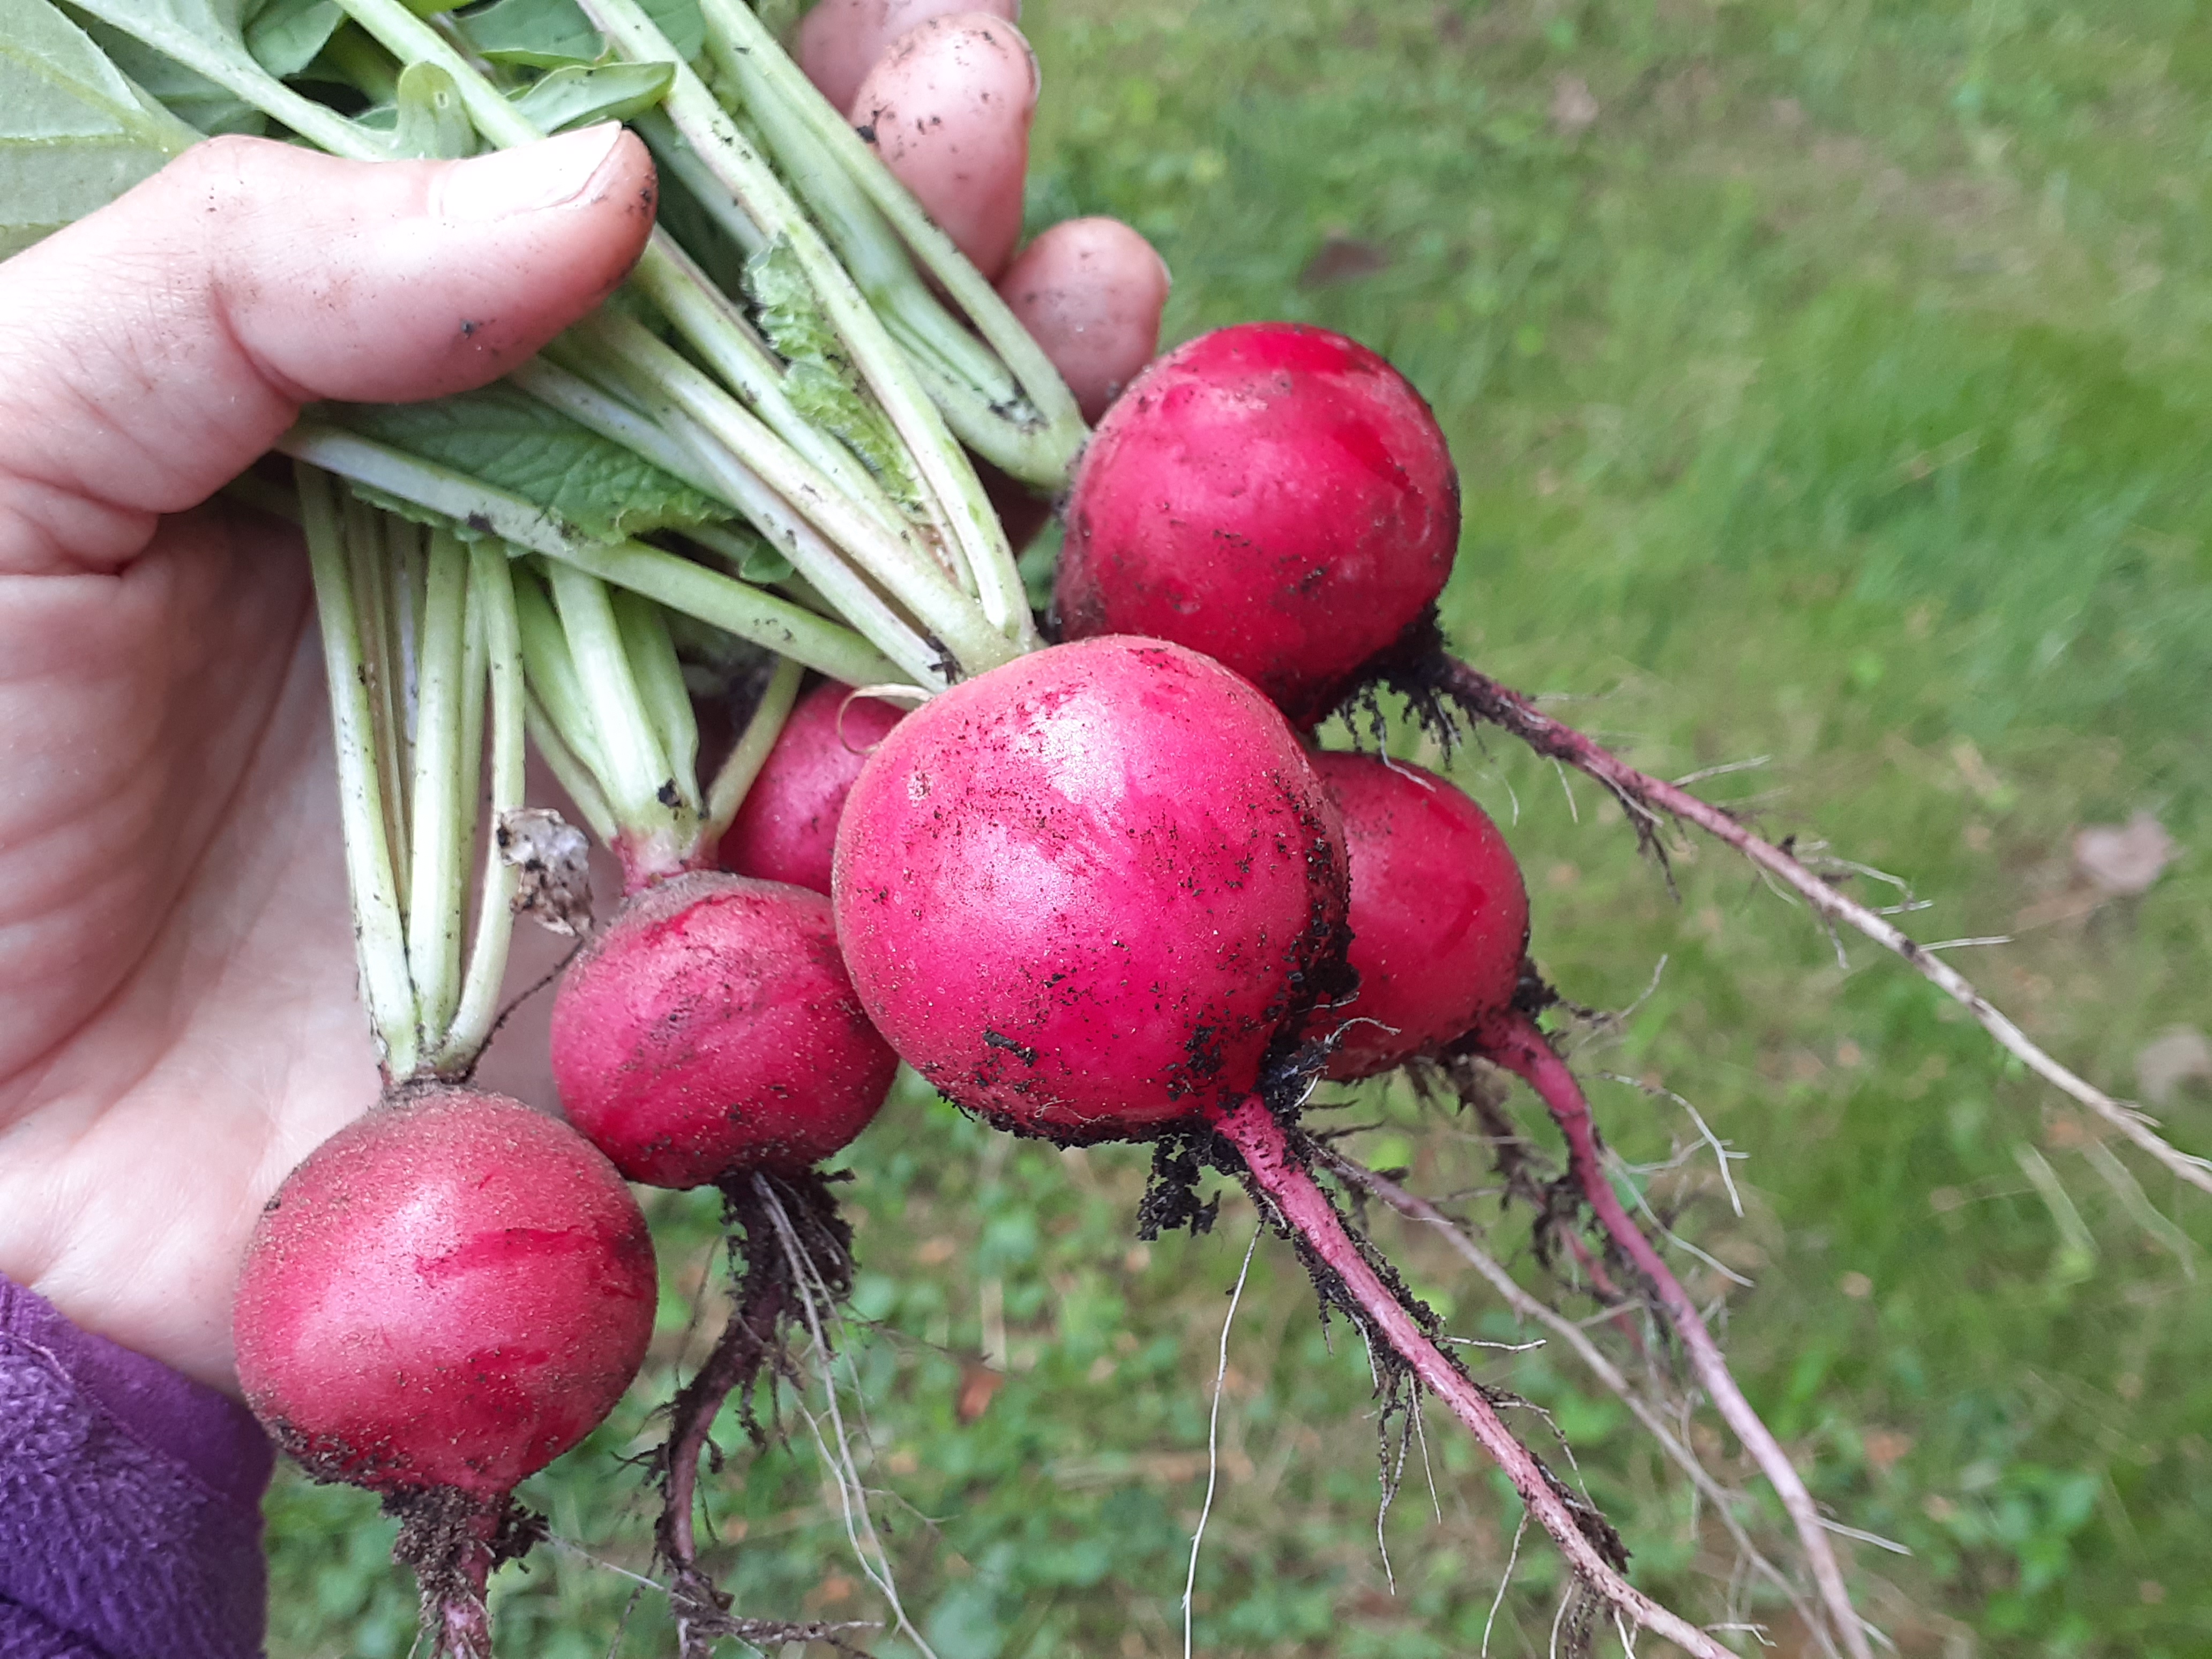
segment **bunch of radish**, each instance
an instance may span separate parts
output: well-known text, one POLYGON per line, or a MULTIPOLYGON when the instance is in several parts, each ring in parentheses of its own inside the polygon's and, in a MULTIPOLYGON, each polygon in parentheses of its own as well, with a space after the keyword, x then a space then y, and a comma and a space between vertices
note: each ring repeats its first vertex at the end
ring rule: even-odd
MULTIPOLYGON (((1647 833, 1667 814, 1710 830, 1958 994, 2016 1053, 2025 1041, 1948 970, 1719 811, 1631 769, 1443 651, 1434 617, 1459 542, 1458 481, 1441 432, 1415 389, 1358 343, 1310 326, 1251 323, 1198 337, 1149 366, 1167 273, 1127 226, 1078 220, 1017 251, 1019 190, 997 190, 975 215, 906 142, 936 53, 964 52, 977 88, 1026 116, 1035 67, 1002 0, 953 16, 933 0, 826 0, 799 33, 797 64, 740 0, 551 0, 539 7, 373 0, 298 9, 279 63, 226 10, 75 1, 156 65, 172 57, 302 141, 360 159, 465 155, 605 118, 635 119, 661 166, 662 224, 620 297, 493 388, 410 410, 322 409, 288 436, 327 656, 363 999, 385 1061, 386 1097, 295 1170, 264 1216, 240 1279, 237 1341, 248 1399, 309 1473, 376 1490, 399 1512, 436 1651, 487 1655, 486 1575, 534 1536, 514 1486, 590 1432, 639 1369, 655 1306, 652 1244, 627 1182, 721 1193, 738 1273, 731 1322, 670 1404, 658 1539, 689 1656, 730 1634, 769 1643, 815 1630, 733 1618, 692 1536, 699 1464, 720 1409, 827 1350, 823 1311, 851 1283, 851 1238, 821 1168, 867 1127, 902 1060, 950 1100, 1001 1128, 1067 1145, 1140 1139, 1240 1179, 1375 1353, 1387 1409, 1432 1391, 1484 1445, 1599 1604, 1707 1659, 1726 1650, 1626 1582, 1621 1540, 1513 1436, 1423 1307, 1316 1176, 1349 1168, 1300 1124, 1314 1084, 1485 1063, 1528 1080, 1564 1134, 1570 1165, 1544 1219, 1589 1217, 1595 1248, 1569 1234, 1601 1296, 1650 1309, 1789 1510, 1835 1647, 1867 1652, 1822 1524, 1795 1469, 1737 1391, 1697 1308, 1614 1193, 1588 1103, 1537 1019, 1553 999, 1528 961, 1528 899, 1499 829, 1448 779, 1397 761, 1319 747, 1325 717, 1382 685, 1430 719, 1486 720, 1605 781, 1647 833), (577 936, 552 1006, 551 1072, 566 1121, 468 1085, 501 1012, 509 932, 518 912, 577 936), (523 794, 525 733, 623 874, 620 908, 596 915, 575 830, 523 794), (1050 497, 1066 525, 1048 613, 1035 615, 1013 551, 1050 497)), ((2039 1069, 2098 1111, 2104 1098, 2038 1054, 2039 1069)), ((1019 181, 1019 144, 970 158, 1019 181)), ((2154 1156, 2172 1149, 2112 1109, 2154 1156)))

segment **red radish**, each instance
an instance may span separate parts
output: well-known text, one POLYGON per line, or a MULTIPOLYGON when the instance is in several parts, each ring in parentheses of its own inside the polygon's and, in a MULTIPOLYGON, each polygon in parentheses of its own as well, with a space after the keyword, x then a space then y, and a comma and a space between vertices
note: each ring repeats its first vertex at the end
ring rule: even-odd
POLYGON ((1375 1075, 1468 1033, 1481 1017, 1510 1006, 1528 940, 1529 906, 1520 869, 1499 830, 1481 808, 1450 781, 1418 767, 1355 754, 1322 753, 1311 759, 1342 817, 1351 873, 1351 964, 1359 977, 1357 998, 1340 1011, 1351 1021, 1332 1057, 1328 1074, 1342 1080, 1375 1075))
POLYGON ((854 696, 851 687, 825 680, 800 696, 720 846, 720 863, 731 872, 829 894, 836 831, 848 792, 872 751, 905 711, 879 699, 854 696))
POLYGON ((1002 299, 1065 378, 1085 420, 1096 422, 1152 356, 1171 283, 1167 264, 1140 233, 1109 216, 1065 221, 1045 230, 1024 248, 996 284, 1002 299))
POLYGON ((1006 1123, 1063 1139, 1109 1139, 1188 1115, 1212 1098, 1254 1091, 1270 1051, 1339 981, 1346 881, 1337 818, 1289 726, 1251 685, 1189 649, 1152 641, 1106 637, 1036 653, 954 688, 909 715, 887 737, 853 789, 839 832, 834 895, 840 939, 862 1001, 893 1046, 933 1084, 960 1103, 1006 1123))
POLYGON ((930 18, 902 35, 867 73, 848 108, 849 118, 932 218, 987 278, 1003 270, 1020 237, 1030 131, 1039 87, 1035 56, 1018 27, 988 11, 969 9, 930 18))
POLYGON ((677 877, 635 896, 564 975, 552 1012, 551 1064, 563 1106, 573 1121, 629 1178, 668 1188, 691 1188, 757 1170, 799 1171, 844 1147, 878 1109, 896 1072, 896 1056, 870 1024, 843 968, 828 899, 795 887, 705 872, 677 877))
POLYGON ((658 1299, 653 1247, 637 1204, 609 1162, 565 1125, 504 1097, 435 1085, 399 1094, 327 1140, 288 1177, 256 1224, 240 1279, 234 1316, 239 1373, 246 1400, 287 1449, 317 1475, 392 1493, 448 1488, 489 1504, 583 1438, 618 1400, 642 1362, 658 1299))
POLYGON ((1425 401, 1384 360, 1339 334, 1299 325, 1261 322, 1220 329, 1180 347, 1144 372, 1105 416, 1084 456, 1071 495, 1054 603, 1067 637, 1135 633, 1172 640, 1207 653, 1255 682, 1301 726, 1314 724, 1351 690, 1370 659, 1396 641, 1439 595, 1450 569, 1459 530, 1458 482, 1442 435, 1425 401))

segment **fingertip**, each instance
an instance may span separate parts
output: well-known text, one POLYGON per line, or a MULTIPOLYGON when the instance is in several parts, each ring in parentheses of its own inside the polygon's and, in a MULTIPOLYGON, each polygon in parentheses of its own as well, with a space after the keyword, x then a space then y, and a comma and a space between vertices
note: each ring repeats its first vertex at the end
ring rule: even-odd
POLYGON ((794 37, 794 53, 802 70, 836 110, 849 111, 866 75, 898 38, 934 17, 957 12, 985 12, 1011 22, 1018 21, 1020 0, 821 0, 803 18, 794 37))
POLYGON ((234 237, 232 265, 250 259, 257 270, 294 266, 296 280, 281 289, 252 280, 245 302, 230 304, 234 333, 272 380, 312 398, 405 402, 474 388, 512 368, 605 299, 635 263, 652 230, 658 179, 649 153, 636 136, 612 123, 461 161, 380 164, 373 174, 327 180, 330 191, 354 192, 355 207, 337 209, 329 225, 266 226, 264 236, 234 237))
POLYGON ((70 544, 79 556, 125 559, 143 544, 142 516, 196 505, 264 451, 308 400, 412 401, 481 386, 515 366, 607 296, 635 262, 651 232, 657 187, 651 157, 633 134, 601 128, 469 162, 356 162, 260 138, 229 137, 200 144, 132 191, 0 266, 0 356, 10 368, 0 391, 0 477, 16 480, 18 514, 42 549, 70 544), (67 530, 87 512, 109 524, 99 535, 67 530))
POLYGON ((893 173, 977 269, 992 276, 1005 268, 1020 236, 1030 128, 1041 82, 1035 55, 1018 27, 995 13, 967 10, 936 16, 900 36, 884 57, 869 70, 851 106, 851 118, 893 173))
POLYGON ((996 284, 1002 297, 1066 379, 1086 421, 1095 422, 1155 353, 1172 277, 1164 259, 1142 234, 1120 221, 1101 216, 1067 221, 1047 229, 1024 248, 996 284))

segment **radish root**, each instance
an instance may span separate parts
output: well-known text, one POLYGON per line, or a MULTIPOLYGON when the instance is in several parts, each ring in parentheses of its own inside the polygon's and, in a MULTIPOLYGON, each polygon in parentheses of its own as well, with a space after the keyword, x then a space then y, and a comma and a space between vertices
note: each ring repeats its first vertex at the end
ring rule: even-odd
POLYGON ((1692 1373, 1772 1486, 1790 1515, 1834 1632, 1853 1659, 1871 1659, 1871 1652, 1816 1506, 1786 1454, 1741 1393, 1694 1302, 1622 1205, 1606 1171, 1596 1126, 1580 1085, 1528 1015, 1510 1011, 1486 1022, 1474 1034, 1475 1053, 1522 1078, 1541 1098, 1567 1142, 1571 1171, 1577 1188, 1613 1246, 1647 1285, 1689 1361, 1692 1373))
POLYGON ((1655 846, 1662 813, 1693 825, 1729 847, 1802 898, 1827 922, 1846 924, 1895 954, 1966 1010, 2001 1048, 2188 1183, 2212 1194, 2212 1159, 2183 1152, 2157 1133, 2157 1121, 2136 1106, 2107 1095, 2052 1058, 1956 970, 1873 910, 1849 898, 1787 851, 1754 834, 1727 811, 1628 765, 1594 740, 1540 712, 1528 696, 1502 685, 1462 661, 1438 653, 1431 669, 1406 672, 1388 670, 1384 678, 1420 698, 1444 697, 1470 719, 1498 726, 1548 758, 1573 766, 1606 786, 1621 803, 1646 842, 1655 846))
POLYGON ((1622 1574, 1628 1555, 1618 1535, 1600 1514, 1564 1485, 1505 1425, 1492 1394, 1475 1382, 1439 1343, 1432 1318, 1408 1308, 1399 1291, 1386 1283, 1308 1169, 1305 1136, 1290 1136, 1264 1101, 1255 1096, 1207 1109, 1207 1121, 1241 1154, 1253 1193, 1298 1242, 1327 1296, 1358 1321, 1371 1342, 1376 1338, 1402 1361, 1418 1382, 1443 1400, 1505 1474, 1530 1512, 1569 1560, 1577 1585, 1632 1624, 1652 1630, 1698 1659, 1732 1659, 1727 1650, 1708 1634, 1635 1589, 1622 1574))

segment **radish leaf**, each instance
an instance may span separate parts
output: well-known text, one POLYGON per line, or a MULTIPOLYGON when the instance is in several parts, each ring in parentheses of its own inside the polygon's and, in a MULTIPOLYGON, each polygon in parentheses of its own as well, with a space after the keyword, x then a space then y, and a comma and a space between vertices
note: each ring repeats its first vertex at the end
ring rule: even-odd
POLYGON ((511 100, 517 110, 544 131, 551 133, 607 119, 628 120, 659 103, 674 80, 673 64, 621 63, 592 68, 568 65, 548 72, 511 100))
POLYGON ((0 258, 15 252, 106 203, 153 172, 199 136, 130 82, 82 30, 45 0, 0 0, 0 258))
POLYGON ((881 480, 902 506, 919 507, 921 491, 905 463, 903 448, 884 414, 864 395, 841 342, 830 324, 787 238, 780 235, 746 263, 744 279, 761 331, 787 364, 784 389, 801 414, 836 434, 881 480))
POLYGON ((605 39, 571 0, 501 0, 486 9, 454 20, 459 33, 477 53, 489 62, 550 69, 595 64, 607 51, 605 39))
POLYGON ((345 16, 335 0, 269 0, 252 16, 244 33, 245 44, 256 59, 272 74, 285 78, 299 74, 319 55, 345 16))
POLYGON ((376 159, 384 154, 382 141, 366 133, 331 109, 297 94, 262 64, 247 46, 242 0, 72 0, 72 9, 97 19, 267 113, 319 148, 358 159, 376 159))
POLYGON ((414 406, 347 405, 332 407, 330 417, 354 431, 542 506, 592 535, 609 541, 662 529, 723 521, 730 509, 513 386, 495 386, 414 406))
POLYGON ((453 79, 442 67, 424 61, 408 65, 398 78, 393 148, 394 155, 411 159, 458 159, 475 155, 477 138, 453 79))

